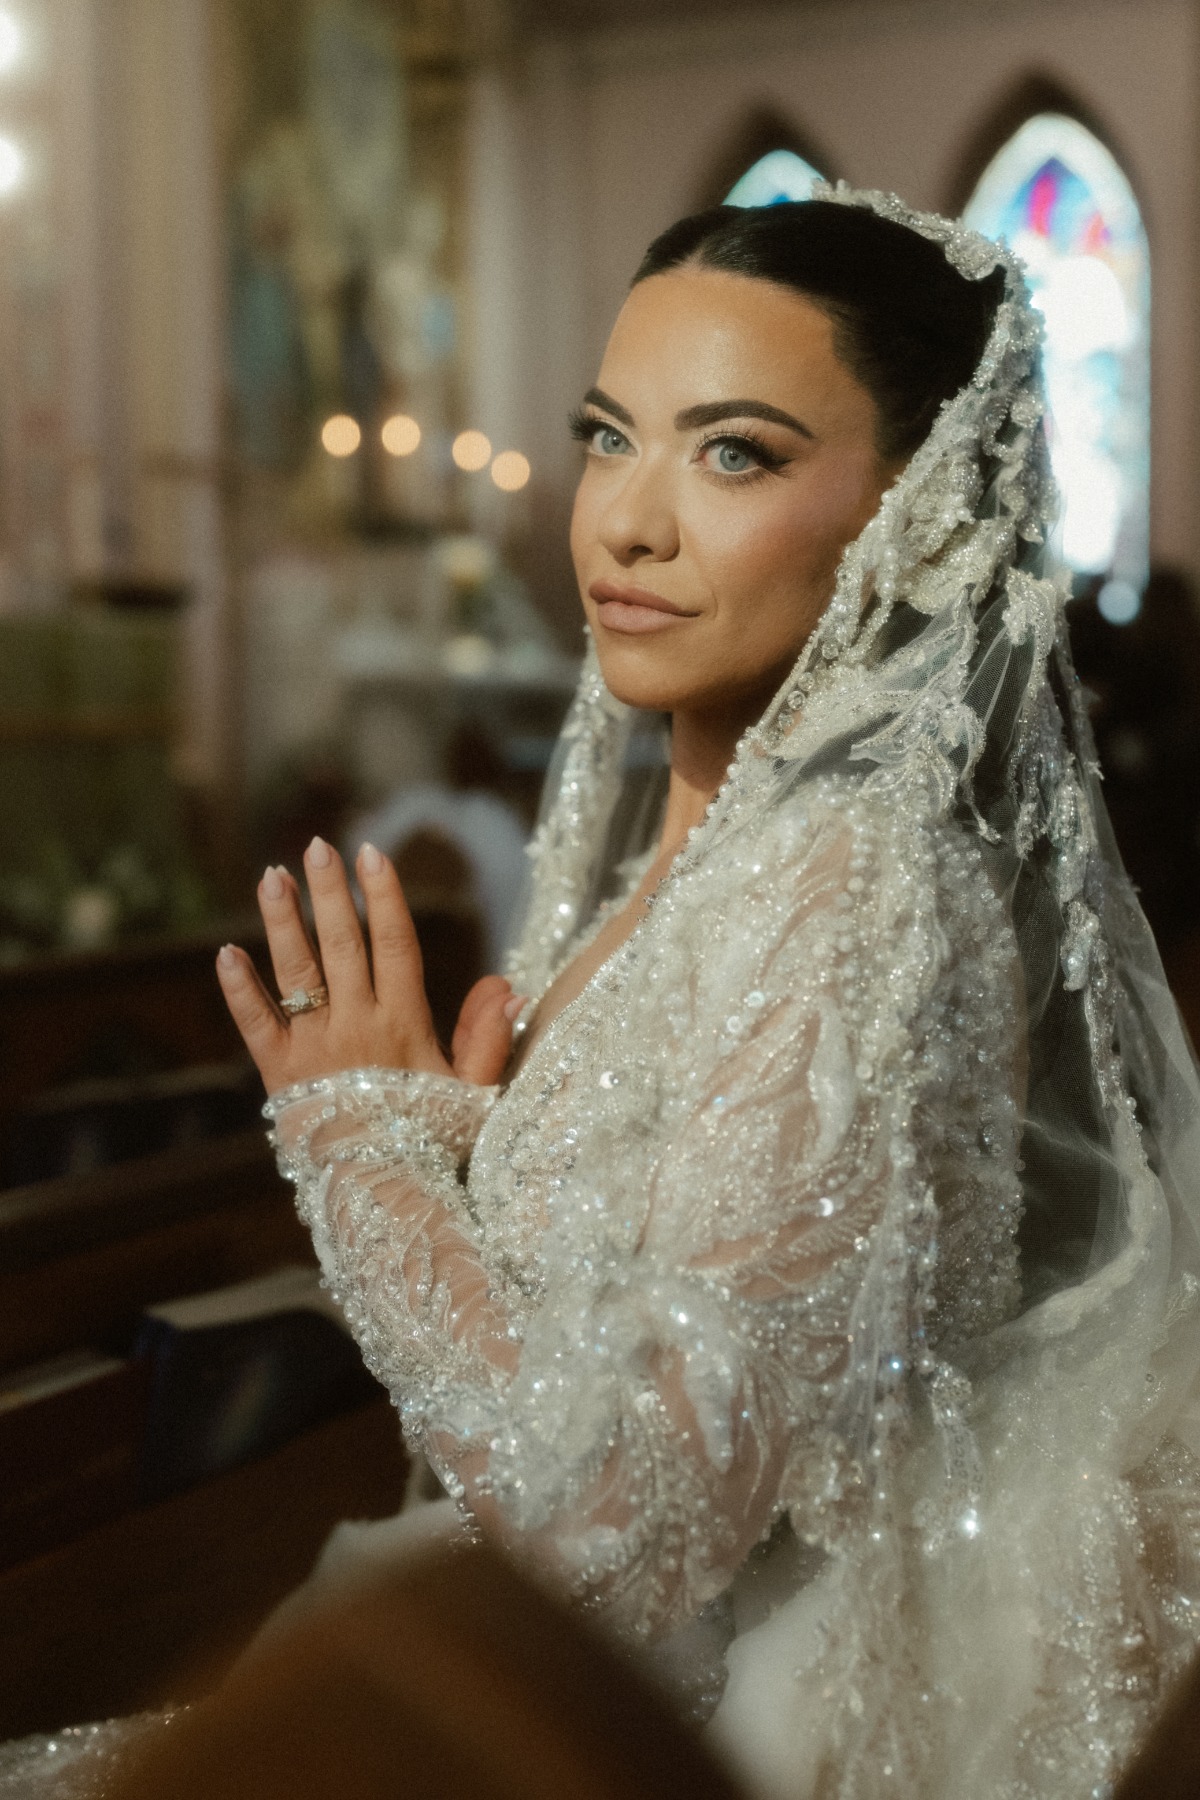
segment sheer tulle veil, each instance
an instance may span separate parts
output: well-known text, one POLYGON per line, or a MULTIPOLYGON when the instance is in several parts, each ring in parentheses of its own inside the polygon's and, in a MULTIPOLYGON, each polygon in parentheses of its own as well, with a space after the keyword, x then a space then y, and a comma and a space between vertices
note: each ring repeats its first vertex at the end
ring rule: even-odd
MULTIPOLYGON (((1006 288, 974 380, 951 401, 842 562, 831 604, 786 682, 741 744, 722 788, 679 862, 721 858, 724 845, 803 801, 807 782, 832 770, 880 795, 902 795, 932 827, 954 821, 981 844, 1016 931, 1027 1042, 1024 1090, 1013 1098, 1023 1288, 1002 1325, 950 1343, 927 1331, 922 1298, 937 1285, 937 1220, 928 1217, 921 1277, 905 1284, 907 1359, 901 1370, 865 1300, 834 1410, 848 1465, 861 1472, 862 1515, 851 1541, 820 1533, 813 1580, 730 1652, 731 1680, 715 1722, 768 1791, 791 1795, 1100 1794, 1200 1632, 1197 1570, 1200 1326, 1200 1081, 1148 927, 1114 846, 1064 619, 1069 586, 1046 547, 1054 500, 1041 421, 1040 328, 1020 266, 1004 247, 885 195, 835 188, 821 197, 872 210, 931 239, 969 280, 1003 268, 1006 288)), ((642 754, 654 726, 611 699, 590 654, 546 786, 524 919, 509 971, 524 992, 540 992, 625 858, 648 842, 661 757, 642 754)))

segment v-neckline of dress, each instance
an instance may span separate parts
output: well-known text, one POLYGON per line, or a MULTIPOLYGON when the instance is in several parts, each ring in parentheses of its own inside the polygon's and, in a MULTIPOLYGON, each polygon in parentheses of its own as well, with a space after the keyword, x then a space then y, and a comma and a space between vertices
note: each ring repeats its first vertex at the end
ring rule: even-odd
MULTIPOLYGON (((645 897, 642 912, 625 938, 610 951, 591 973, 577 994, 567 1001, 523 1055, 503 1087, 505 1095, 541 1058, 542 1052, 553 1045, 563 1021, 576 1016, 590 999, 603 978, 612 973, 623 956, 631 953, 641 938, 651 918, 657 898, 678 867, 683 849, 682 845, 652 892, 645 897)), ((595 941, 607 922, 598 907, 596 918, 580 936, 573 956, 548 978, 538 994, 532 998, 532 1019, 558 976, 595 941)), ((647 870, 642 870, 625 900, 626 905, 632 904, 647 870)))

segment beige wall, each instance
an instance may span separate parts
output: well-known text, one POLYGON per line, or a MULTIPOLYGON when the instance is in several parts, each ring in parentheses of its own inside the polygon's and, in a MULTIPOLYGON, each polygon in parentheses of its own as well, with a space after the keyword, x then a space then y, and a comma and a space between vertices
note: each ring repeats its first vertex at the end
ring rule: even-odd
POLYGON ((1057 80, 1097 117, 1121 153, 1144 206, 1154 260, 1153 556, 1200 572, 1200 510, 1195 503, 1200 446, 1196 423, 1200 198, 1197 192, 1200 20, 1193 0, 828 0, 736 11, 710 22, 658 31, 626 31, 530 46, 478 86, 475 124, 476 398, 482 424, 502 414, 507 439, 527 445, 537 473, 532 502, 543 547, 542 598, 565 622, 574 607, 559 544, 575 466, 561 420, 590 377, 627 281, 650 237, 696 203, 708 171, 754 108, 769 104, 826 152, 837 172, 857 184, 890 188, 920 207, 943 208, 954 190, 965 148, 982 121, 1022 78, 1035 73, 1057 80))
POLYGON ((129 247, 128 325, 134 381, 132 416, 135 437, 134 538, 136 559, 149 572, 185 583, 191 593, 186 623, 188 685, 182 758, 190 778, 212 786, 228 778, 233 699, 229 678, 229 626, 219 462, 224 361, 224 261, 208 0, 125 0, 130 61, 127 136, 129 247))
POLYGON ((223 264, 208 0, 66 0, 57 44, 65 93, 59 149, 65 230, 69 549, 66 576, 181 583, 188 591, 182 733, 178 749, 181 772, 209 788, 220 789, 231 779, 232 723, 228 589, 225 571, 219 465, 223 354, 223 264))

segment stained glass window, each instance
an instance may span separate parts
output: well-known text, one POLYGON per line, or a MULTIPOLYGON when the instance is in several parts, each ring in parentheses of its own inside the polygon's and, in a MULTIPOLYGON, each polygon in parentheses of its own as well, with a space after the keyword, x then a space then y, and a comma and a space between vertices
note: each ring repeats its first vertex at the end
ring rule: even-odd
POLYGON ((1130 184, 1112 155, 1084 126, 1068 116, 1046 113, 1027 120, 990 163, 964 212, 965 221, 988 236, 1005 239, 1027 268, 1035 304, 1046 318, 1045 368, 1052 464, 1062 497, 1058 547, 1069 566, 1080 575, 1101 576, 1100 609, 1116 624, 1135 616, 1147 575, 1149 522, 1149 253, 1142 219, 1130 184))
POLYGON ((743 174, 726 197, 725 204, 747 207, 771 205, 792 201, 802 201, 811 198, 814 183, 822 179, 818 171, 803 158, 789 150, 777 149, 765 154, 743 174))

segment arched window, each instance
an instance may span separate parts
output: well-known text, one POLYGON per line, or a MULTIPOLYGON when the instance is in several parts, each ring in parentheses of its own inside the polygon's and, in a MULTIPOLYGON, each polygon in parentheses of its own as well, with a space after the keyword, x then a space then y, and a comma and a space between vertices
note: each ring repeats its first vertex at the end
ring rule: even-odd
POLYGON ((811 198, 814 183, 823 179, 818 170, 803 157, 788 149, 774 149, 762 156, 738 179, 725 198, 725 204, 746 207, 765 206, 811 198))
POLYGON ((990 161, 964 210, 964 221, 989 236, 1004 239, 1027 267, 1034 301, 1045 317, 1045 374, 1050 414, 1048 428, 1053 468, 1063 498, 1058 547, 1068 565, 1081 576, 1101 577, 1100 610, 1116 624, 1136 616, 1148 569, 1149 505, 1149 252, 1141 216, 1131 185, 1111 153, 1087 127, 1065 114, 1045 111, 1027 120, 990 161))

